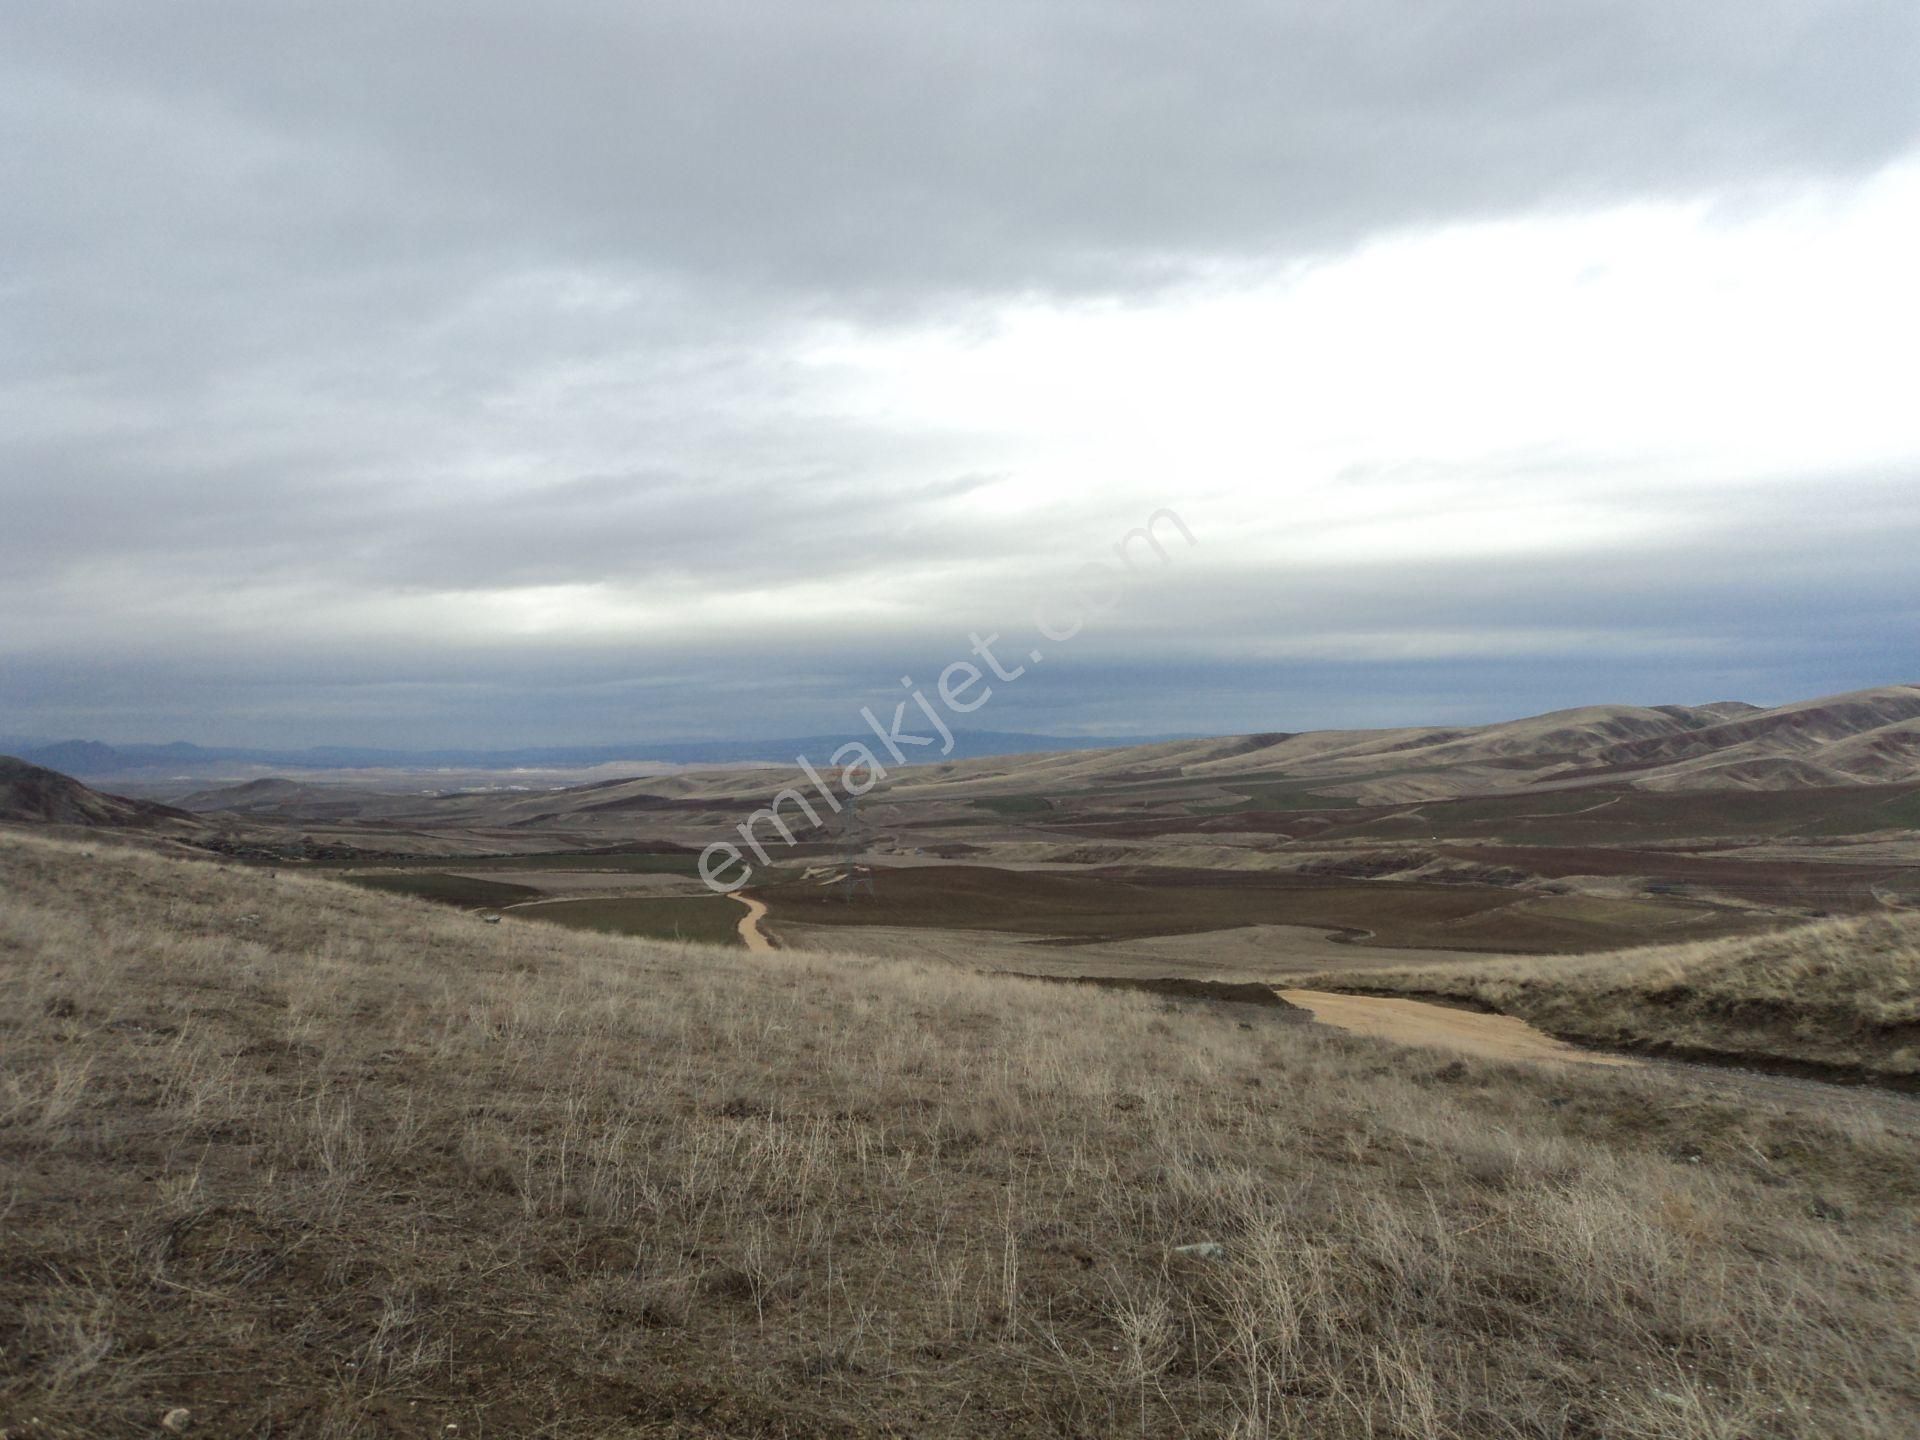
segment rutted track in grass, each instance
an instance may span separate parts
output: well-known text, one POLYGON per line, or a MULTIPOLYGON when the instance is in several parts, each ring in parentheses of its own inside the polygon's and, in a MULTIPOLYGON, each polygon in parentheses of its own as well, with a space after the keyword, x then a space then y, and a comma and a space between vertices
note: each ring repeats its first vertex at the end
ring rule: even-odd
POLYGON ((759 952, 771 952, 776 948, 760 926, 760 922, 767 912, 766 903, 739 892, 733 892, 730 897, 745 906, 747 912, 738 923, 738 933, 747 950, 759 952))
POLYGON ((1435 992, 1425 999, 1405 991, 1370 990, 1358 985, 1350 991, 1279 990, 1280 997, 1313 1012, 1314 1020, 1349 1033, 1371 1035, 1400 1044, 1467 1048, 1447 1036, 1515 1037, 1513 1054, 1474 1050, 1485 1058, 1658 1068, 1734 1086, 1750 1099, 1850 1106, 1865 1110, 1909 1107, 1920 1102, 1920 1085, 1908 1078, 1750 1051, 1717 1050, 1662 1042, 1601 1045, 1539 1029, 1519 1017, 1435 992))
POLYGON ((1586 1049, 1554 1037, 1513 1016, 1469 1010, 1399 997, 1368 996, 1316 990, 1288 989, 1278 991, 1280 999, 1309 1011, 1317 1022, 1350 1033, 1376 1037, 1404 1045, 1446 1048, 1489 1059, 1534 1063, 1573 1063, 1624 1067, 1643 1063, 1629 1057, 1586 1049))

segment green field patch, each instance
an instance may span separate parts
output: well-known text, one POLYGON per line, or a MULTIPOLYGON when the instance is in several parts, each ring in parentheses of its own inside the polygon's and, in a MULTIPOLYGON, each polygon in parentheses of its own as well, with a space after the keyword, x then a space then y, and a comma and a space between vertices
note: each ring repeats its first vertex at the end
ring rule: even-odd
MULTIPOLYGON (((379 860, 383 871, 450 870, 568 871, 572 872, 697 874, 698 854, 692 853, 636 850, 611 852, 548 852, 520 855, 438 855, 379 860)), ((313 869, 339 869, 368 864, 365 860, 315 862, 313 869)))
POLYGON ((390 894, 399 894, 465 908, 501 907, 537 898, 541 892, 528 886, 442 873, 409 871, 396 873, 386 872, 341 876, 355 886, 390 894))
POLYGON ((984 809, 998 815, 1024 815, 1046 813, 1054 809, 1053 802, 1045 797, 1036 795, 1011 795, 974 798, 970 803, 977 808, 984 809))
POLYGON ((648 851, 575 854, 546 854, 530 856, 489 858, 483 868, 539 871, 548 870, 588 873, 654 873, 691 875, 697 873, 698 855, 694 853, 648 851))
POLYGON ((737 927, 745 912, 735 903, 721 896, 675 896, 582 899, 544 903, 515 910, 507 917, 514 920, 535 920, 599 933, 734 945, 741 943, 737 927))
POLYGON ((1445 823, 1562 817, 1587 812, 1599 813, 1618 799, 1617 791, 1574 790, 1533 794, 1478 796, 1426 803, 1425 810, 1431 818, 1445 823))
POLYGON ((1319 839, 1490 839, 1544 846, 1631 845, 1697 838, 1766 838, 1794 835, 1849 835, 1894 828, 1920 828, 1920 793, 1908 788, 1860 786, 1786 791, 1617 791, 1555 792, 1535 797, 1475 797, 1453 801, 1434 801, 1358 816, 1320 833, 1319 839), (1577 795, 1584 795, 1583 805, 1550 814, 1577 795))
POLYGON ((1894 826, 1909 829, 1920 829, 1920 791, 1914 791, 1877 808, 1874 814, 1886 820, 1890 828, 1894 826))
POLYGON ((1362 802, 1350 797, 1330 796, 1317 793, 1310 788, 1316 781, 1277 781, 1236 784, 1225 788, 1244 800, 1187 805, 1186 811, 1197 816, 1248 812, 1307 811, 1350 809, 1359 807, 1362 802))
POLYGON ((1920 830, 1920 790, 1906 792, 1889 799, 1884 798, 1886 791, 1876 789, 1860 801, 1841 807, 1819 824, 1808 828, 1808 834, 1827 836, 1858 835, 1893 829, 1920 830))

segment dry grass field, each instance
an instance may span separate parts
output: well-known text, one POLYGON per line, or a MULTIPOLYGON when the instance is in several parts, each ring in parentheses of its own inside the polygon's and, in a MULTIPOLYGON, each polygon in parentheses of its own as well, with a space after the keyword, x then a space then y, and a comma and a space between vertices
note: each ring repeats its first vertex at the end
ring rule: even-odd
POLYGON ((667 944, 478 920, 420 900, 105 847, 0 835, 0 1427, 10 1439, 150 1435, 175 1406, 210 1436, 858 1436, 1687 1437, 1911 1437, 1920 1405, 1920 1286, 1913 1269, 1920 1129, 1904 1101, 1774 1106, 1679 1073, 1500 1067, 1339 1037, 1261 1010, 983 977, 953 966, 667 944))
MULTIPOLYGON (((1364 988, 1469 1000, 1514 1015, 1560 1035, 1598 1043, 1854 1070, 1887 1080, 1920 1082, 1920 914, 1897 913, 1809 924, 1758 937, 1659 947, 1598 956, 1422 965, 1366 973, 1364 988)), ((1333 983, 1351 985, 1351 977, 1334 977, 1333 983)))

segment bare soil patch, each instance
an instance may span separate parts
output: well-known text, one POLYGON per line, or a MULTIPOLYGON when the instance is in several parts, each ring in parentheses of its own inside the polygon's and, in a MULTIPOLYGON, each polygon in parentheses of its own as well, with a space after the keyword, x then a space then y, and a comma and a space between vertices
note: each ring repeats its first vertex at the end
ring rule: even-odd
POLYGON ((1289 988, 1279 992, 1282 999, 1309 1012, 1316 1021, 1349 1033, 1387 1040, 1400 1045, 1445 1049, 1486 1059, 1525 1063, 1624 1065, 1635 1063, 1621 1056, 1579 1048, 1540 1031, 1516 1017, 1469 1010, 1414 1000, 1289 988))
POLYGON ((1683 901, 1536 895, 1500 886, 1347 881, 1246 871, 1132 870, 1083 873, 1002 870, 983 866, 930 865, 889 869, 877 876, 877 895, 850 900, 799 879, 760 888, 776 919, 826 926, 867 927, 975 928, 1081 943, 1207 932, 1257 925, 1291 925, 1342 933, 1375 946, 1536 953, 1608 949, 1656 937, 1724 934, 1755 927, 1752 917, 1683 901))

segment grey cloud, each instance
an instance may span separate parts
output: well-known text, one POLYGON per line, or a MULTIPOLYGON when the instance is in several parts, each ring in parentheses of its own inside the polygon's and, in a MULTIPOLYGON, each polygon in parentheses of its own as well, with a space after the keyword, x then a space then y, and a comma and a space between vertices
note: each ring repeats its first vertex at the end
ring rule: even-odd
MULTIPOLYGON (((369 727, 441 727, 423 739, 609 738, 630 732, 637 702, 695 729, 702 697, 738 689, 731 724, 784 731, 896 667, 860 637, 767 617, 777 645, 639 637, 637 653, 533 642, 449 652, 434 640, 303 644, 244 630, 250 588, 291 582, 336 597, 612 581, 721 593, 748 580, 837 582, 946 570, 945 622, 907 605, 884 628, 888 650, 933 664, 963 625, 997 621, 1110 520, 1096 495, 1064 503, 1062 529, 1037 531, 970 504, 1006 463, 965 435, 907 433, 832 412, 784 356, 809 324, 915 314, 965 325, 1005 298, 1121 295, 1242 265, 1278 267, 1405 227, 1634 198, 1725 197, 1866 173, 1910 151, 1920 130, 1920 13, 1911 4, 1610 0, 1184 6, 1135 0, 803 5, 757 0, 147 4, 75 0, 0 17, 0 726, 132 737, 254 725, 280 732, 365 711, 369 727), (146 609, 156 591, 219 610, 219 634, 170 628, 146 609)), ((1327 567, 1310 578, 1194 571, 1019 702, 1050 723, 1218 729, 1205 700, 1141 702, 1136 726, 1117 697, 1191 650, 1195 695, 1246 696, 1284 671, 1230 658, 1283 626, 1329 640, 1398 626, 1498 627, 1521 594, 1538 626, 1748 636, 1767 625, 1795 658, 1828 634, 1884 665, 1908 653, 1883 618, 1910 613, 1901 579, 1920 520, 1884 493, 1869 527, 1747 492, 1677 580, 1657 558, 1611 555, 1591 573, 1555 564, 1327 567)), ((1564 455, 1542 483, 1603 483, 1564 455)))
MULTIPOLYGON (((993 701, 992 727, 1149 733, 1485 719, 1582 700, 1781 700, 1912 676, 1920 667, 1911 563, 1920 493, 1903 477, 1846 478, 1858 507, 1822 507, 1807 486, 1741 494, 1744 521, 1719 546, 1690 550, 1684 566, 1659 551, 1599 547, 1579 556, 1317 566, 1290 575, 1223 568, 1197 547, 993 701), (1486 652, 1428 658, 1377 651, 1377 640, 1465 634, 1500 642, 1486 652)), ((1018 614, 997 614, 982 604, 880 636, 771 626, 718 640, 649 633, 594 647, 508 641, 450 649, 435 637, 313 644, 290 654, 269 636, 199 645, 177 639, 155 655, 136 632, 84 655, 16 656, 1 691, 35 699, 10 711, 8 728, 135 739, 162 733, 216 743, 326 743, 348 719, 367 744, 599 743, 700 731, 720 703, 738 735, 831 731, 868 703, 892 696, 898 673, 926 677, 965 652, 968 630, 1005 626, 1003 654, 1018 660, 1033 633, 1018 614), (235 697, 208 714, 207 694, 235 697)))
POLYGON ((366 3, 287 8, 231 1, 193 5, 83 4, 9 14, 11 70, 52 77, 71 94, 59 117, 96 145, 90 164, 117 183, 86 198, 71 235, 43 216, 43 241, 98 239, 115 218, 189 225, 189 235, 236 223, 249 243, 273 242, 291 272, 437 247, 642 265, 808 292, 1110 285, 1157 268, 1339 243, 1384 227, 1602 196, 1691 193, 1776 177, 1871 168, 1907 147, 1920 117, 1912 75, 1920 19, 1906 3, 1573 3, 1231 4, 1204 10, 1137 0, 921 5, 690 0, 659 4, 366 3), (125 124, 152 108, 173 119, 175 134, 115 134, 86 116, 106 99, 125 124), (213 151, 188 159, 152 149, 153 139, 213 151))

